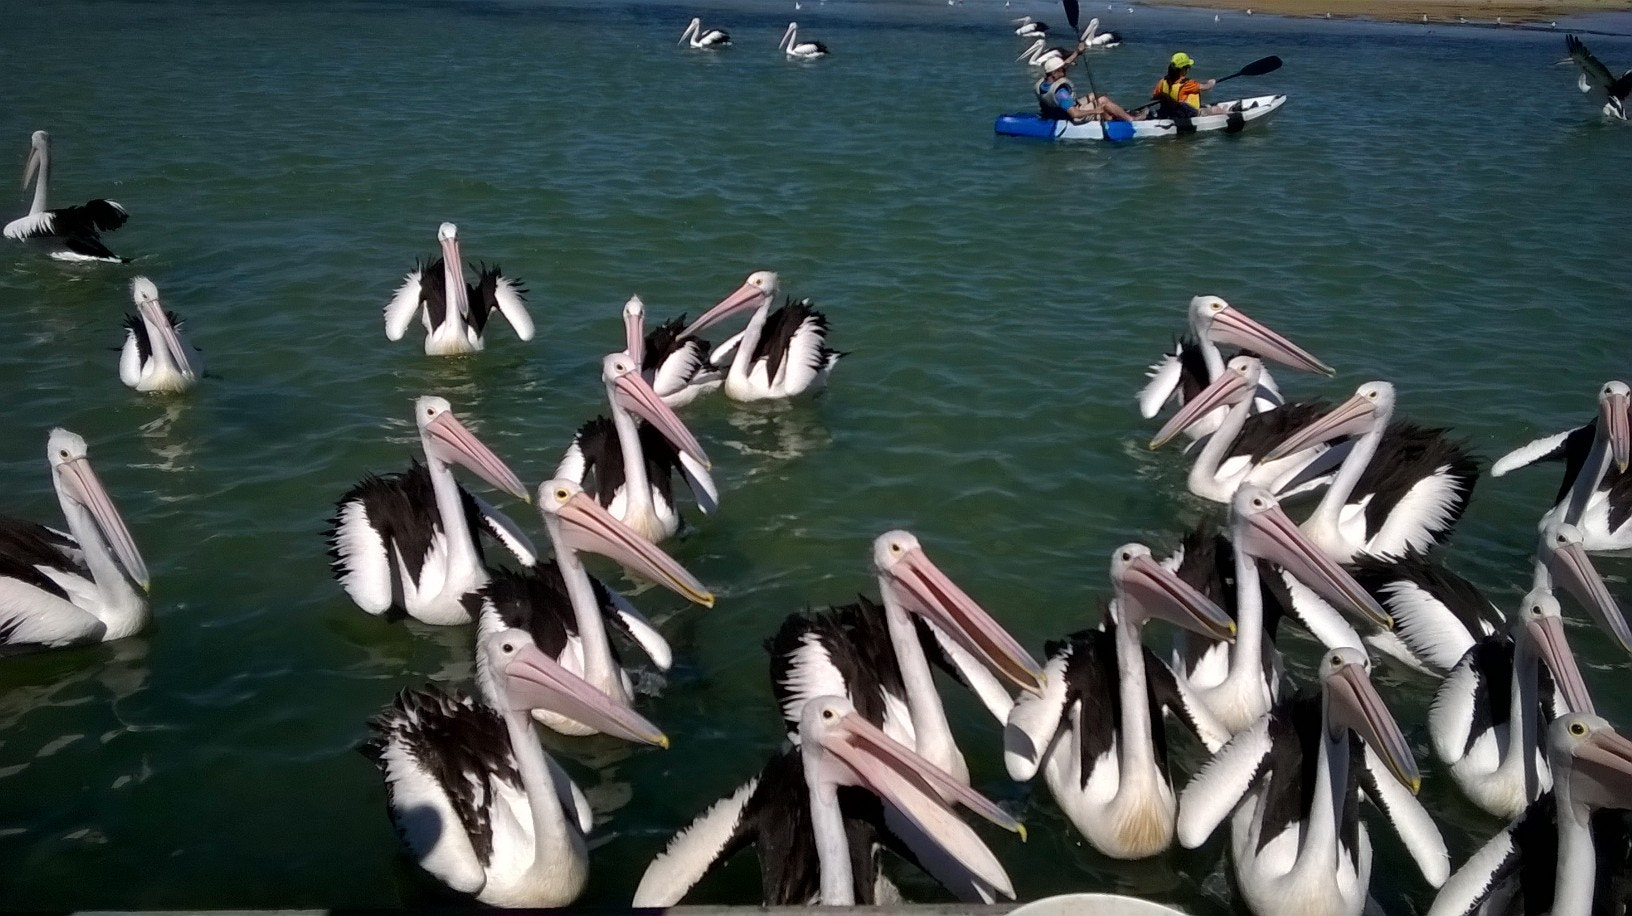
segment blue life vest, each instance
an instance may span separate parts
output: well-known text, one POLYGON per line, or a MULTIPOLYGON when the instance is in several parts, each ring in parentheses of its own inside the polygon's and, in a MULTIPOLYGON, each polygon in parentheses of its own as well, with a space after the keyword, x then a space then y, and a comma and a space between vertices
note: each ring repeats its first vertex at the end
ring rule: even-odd
POLYGON ((1036 83, 1035 92, 1039 105, 1041 118, 1052 120, 1069 120, 1070 116, 1067 109, 1061 107, 1057 98, 1058 91, 1063 88, 1068 92, 1074 92, 1072 85, 1066 78, 1050 81, 1046 75, 1036 83))

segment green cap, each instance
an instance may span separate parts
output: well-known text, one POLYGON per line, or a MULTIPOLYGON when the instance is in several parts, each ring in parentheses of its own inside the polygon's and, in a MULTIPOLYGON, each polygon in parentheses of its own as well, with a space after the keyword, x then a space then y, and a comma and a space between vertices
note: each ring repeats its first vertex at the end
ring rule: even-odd
POLYGON ((1171 62, 1172 65, 1179 68, 1190 67, 1194 65, 1193 59, 1186 52, 1179 52, 1172 55, 1171 62))

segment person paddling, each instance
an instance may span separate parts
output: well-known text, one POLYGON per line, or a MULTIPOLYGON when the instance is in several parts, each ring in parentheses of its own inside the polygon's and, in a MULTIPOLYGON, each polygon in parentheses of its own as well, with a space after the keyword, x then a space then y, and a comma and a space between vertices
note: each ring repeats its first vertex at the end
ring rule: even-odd
POLYGON ((1133 117, 1119 105, 1107 97, 1090 93, 1080 100, 1075 96, 1073 87, 1066 75, 1067 67, 1086 49, 1080 42, 1076 51, 1065 57, 1054 54, 1046 55, 1040 63, 1045 75, 1034 86, 1042 118, 1053 120, 1068 120, 1080 122, 1101 117, 1108 117, 1123 121, 1134 121, 1133 117))
POLYGON ((1151 97, 1158 102, 1157 115, 1161 118, 1189 119, 1202 114, 1220 113, 1224 110, 1217 106, 1202 106, 1200 92, 1212 89, 1217 81, 1211 80, 1201 83, 1188 77, 1194 61, 1187 53, 1180 51, 1172 56, 1164 78, 1157 83, 1151 97))

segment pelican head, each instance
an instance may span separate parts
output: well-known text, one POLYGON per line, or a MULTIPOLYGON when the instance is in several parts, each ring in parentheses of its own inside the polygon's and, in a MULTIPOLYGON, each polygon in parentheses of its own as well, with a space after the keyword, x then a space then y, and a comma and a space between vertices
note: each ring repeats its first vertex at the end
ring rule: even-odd
POLYGON ((698 441, 681 420, 641 375, 636 361, 626 352, 609 354, 603 358, 603 377, 609 399, 615 406, 632 413, 648 422, 676 448, 707 468, 712 465, 698 441))
POLYGON ((1362 435, 1374 429, 1386 426, 1392 416, 1396 397, 1394 385, 1385 381, 1373 381, 1361 385, 1350 399, 1288 438, 1270 452, 1264 460, 1271 461, 1287 457, 1317 443, 1330 441, 1344 437, 1362 435))
POLYGON ((1555 787, 1565 783, 1570 802, 1590 809, 1607 808, 1632 809, 1632 742, 1620 734, 1605 720, 1593 714, 1577 713, 1558 718, 1549 726, 1547 742, 1548 761, 1553 770, 1555 787))
POLYGON ((752 311, 767 305, 773 300, 779 288, 779 278, 775 272, 762 270, 750 274, 741 286, 703 314, 682 333, 682 337, 695 335, 706 328, 742 311, 752 311))
POLYGON ((1619 472, 1625 473, 1628 467, 1629 455, 1632 451, 1632 433, 1629 429, 1629 413, 1632 409, 1632 389, 1624 382, 1612 379, 1602 387, 1599 394, 1599 433, 1607 439, 1611 455, 1619 472))
POLYGON ((1236 623, 1215 603, 1155 560, 1149 548, 1142 544, 1128 543, 1117 549, 1112 556, 1110 571, 1120 622, 1125 626, 1140 627, 1150 619, 1159 618, 1213 640, 1233 641, 1236 623))
POLYGON ((1538 589, 1527 594, 1522 602, 1519 620, 1522 637, 1528 640, 1548 669, 1564 700, 1569 712, 1595 713, 1594 705, 1566 636, 1559 603, 1549 591, 1538 589))
POLYGON ((521 629, 505 629, 489 635, 478 644, 478 675, 485 696, 497 699, 501 709, 526 713, 534 709, 546 709, 588 726, 598 732, 635 742, 668 748, 669 741, 662 731, 630 708, 616 702, 540 650, 529 633, 521 629))
POLYGON ((1149 448, 1156 449, 1165 444, 1215 409, 1222 406, 1234 406, 1255 397, 1262 373, 1262 361, 1252 356, 1240 355, 1231 359, 1221 374, 1209 386, 1183 406, 1158 432, 1149 443, 1149 448))
POLYGON ((67 518, 88 518, 130 580, 145 592, 150 590, 150 577, 146 566, 127 527, 105 488, 89 462, 86 441, 81 437, 61 427, 52 430, 48 438, 48 457, 60 503, 67 518))
POLYGON ((50 151, 50 137, 47 131, 37 130, 31 135, 31 149, 26 163, 22 181, 22 186, 26 188, 34 178, 36 174, 48 162, 50 151))
POLYGON ((915 536, 903 530, 893 530, 880 535, 873 543, 873 563, 886 599, 895 598, 903 608, 924 618, 955 640, 996 674, 1023 690, 1040 696, 1045 678, 1041 667, 1013 636, 928 559, 915 536))
POLYGON ((623 309, 626 341, 625 353, 638 369, 642 364, 644 356, 644 305, 639 296, 630 296, 623 309))
POLYGON ((1248 484, 1237 489, 1231 503, 1230 522, 1236 549, 1278 565, 1336 607, 1385 629, 1393 627, 1393 619, 1369 593, 1346 571, 1309 540, 1279 506, 1275 497, 1262 487, 1248 484))
POLYGON ((1189 314, 1192 331, 1198 337, 1204 337, 1216 344, 1233 345, 1257 354, 1263 358, 1295 369, 1330 376, 1335 375, 1335 370, 1281 335, 1249 317, 1220 297, 1202 294, 1191 299, 1189 314))
POLYGON ((610 514, 575 483, 562 479, 553 479, 540 484, 538 491, 539 510, 554 540, 574 551, 589 552, 614 560, 635 575, 659 584, 692 602, 708 607, 714 604, 714 595, 667 553, 610 514))
POLYGON ((496 488, 525 501, 529 500, 528 492, 511 469, 470 431, 453 413, 448 400, 433 396, 423 396, 416 400, 415 416, 423 447, 428 460, 447 465, 458 464, 472 471, 496 488))
POLYGON ((1395 720, 1369 677, 1370 661, 1361 650, 1347 646, 1328 650, 1321 663, 1319 675, 1322 687, 1327 737, 1336 740, 1343 729, 1356 733, 1385 764, 1398 781, 1414 794, 1420 789, 1421 777, 1409 745, 1395 720))
POLYGON ((700 31, 700 18, 693 18, 684 31, 677 44, 684 44, 700 31))
POLYGON ((1611 635, 1625 652, 1632 653, 1632 628, 1586 551, 1582 532, 1574 525, 1555 522, 1549 524, 1541 534, 1538 551, 1541 568, 1538 572, 1539 581, 1545 582, 1549 578, 1564 587, 1591 615, 1603 630, 1611 635))

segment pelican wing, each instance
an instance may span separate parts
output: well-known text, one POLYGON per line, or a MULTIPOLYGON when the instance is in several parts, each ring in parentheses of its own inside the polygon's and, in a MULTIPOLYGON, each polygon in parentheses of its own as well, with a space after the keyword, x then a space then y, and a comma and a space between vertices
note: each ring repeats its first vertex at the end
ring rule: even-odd
POLYGON ((1442 884, 1427 916, 1470 916, 1485 912, 1508 912, 1504 906, 1493 906, 1486 909, 1486 903, 1513 896, 1524 858, 1520 851, 1519 834, 1540 820, 1546 820, 1545 830, 1553 830, 1551 815, 1555 808, 1552 794, 1548 793, 1533 803, 1514 823, 1495 835, 1471 856, 1442 884))
POLYGON ((680 831, 651 863, 644 874, 631 902, 634 908, 675 906, 711 870, 738 850, 754 841, 758 833, 757 824, 750 810, 761 783, 761 776, 755 776, 729 796, 716 802, 688 826, 680 831))
POLYGON ((1347 619, 1320 595, 1283 569, 1276 567, 1272 573, 1262 563, 1259 570, 1263 576, 1278 576, 1285 589, 1286 599, 1282 604, 1286 612, 1319 640, 1323 646, 1333 647, 1342 646, 1362 647, 1362 640, 1347 619))
POLYGON ((744 332, 739 332, 727 339, 711 351, 707 361, 714 366, 721 366, 729 363, 733 357, 735 351, 742 341, 744 332))
POLYGON ((702 464, 685 452, 676 452, 682 473, 701 511, 708 515, 718 510, 718 491, 710 473, 702 464))
POLYGON ((1362 750, 1363 767, 1360 776, 1360 783, 1366 795, 1384 814, 1429 883, 1436 888, 1442 886, 1449 875, 1449 854, 1439 830, 1416 796, 1396 779, 1382 760, 1368 745, 1362 750))
MULTIPOLYGON (((785 348, 785 359, 779 370, 771 373, 773 385, 778 374, 784 390, 791 394, 801 392, 809 388, 828 365, 831 352, 825 345, 827 330, 827 316, 808 307, 808 300, 801 300, 798 324, 787 338, 785 348)), ((780 329, 774 326, 767 329, 767 337, 780 329)), ((772 356, 772 367, 775 371, 776 356, 772 356)))
POLYGON ((1199 739, 1210 753, 1217 753, 1230 739, 1231 733, 1200 700, 1189 687, 1187 682, 1180 683, 1171 670, 1147 647, 1143 650, 1149 691, 1159 707, 1177 716, 1186 728, 1199 739))
POLYGON ((19 240, 55 235, 54 212, 48 210, 37 214, 28 215, 9 222, 1 234, 8 238, 19 240))
POLYGON ((415 268, 406 275, 403 283, 383 310, 386 337, 395 342, 403 337, 421 305, 423 267, 416 263, 415 268))
POLYGON ((1014 704, 1014 699, 1002 683, 971 653, 949 636, 939 626, 916 617, 920 638, 929 657, 975 693, 982 703, 999 722, 1005 722, 1014 704), (926 634, 932 638, 927 640, 923 638, 926 634))
POLYGON ((1176 827, 1179 840, 1185 848, 1196 848, 1203 844, 1218 826, 1236 807, 1244 796, 1263 777, 1273 744, 1271 729, 1272 713, 1261 717, 1249 728, 1234 735, 1185 787, 1180 796, 1176 827))
POLYGON ((372 614, 382 614, 391 608, 393 601, 393 560, 396 556, 395 549, 370 518, 366 496, 369 491, 381 491, 387 483, 380 478, 371 475, 343 497, 331 522, 328 538, 331 567, 345 590, 362 609, 372 614))
POLYGON ((1004 762, 1010 776, 1017 781, 1028 781, 1033 777, 1054 741, 1056 733, 1062 723, 1070 696, 1067 674, 1075 648, 1071 641, 1050 645, 1050 656, 1044 666, 1044 687, 1040 696, 1024 692, 1015 702, 1007 718, 1004 733, 1004 762))
POLYGON ((612 623, 640 647, 660 670, 668 671, 672 664, 672 649, 653 623, 642 614, 626 599, 615 591, 607 588, 607 595, 612 613, 606 616, 612 623))
POLYGON ((1498 459, 1492 467, 1491 473, 1493 477, 1500 477, 1514 470, 1528 466, 1537 462, 1562 460, 1571 452, 1584 449, 1594 435, 1594 424, 1589 424, 1534 440, 1509 452, 1498 459), (1577 440, 1586 439, 1578 447, 1577 440))
POLYGON ((520 340, 530 341, 534 334, 534 326, 526 307, 523 295, 528 291, 515 280, 501 275, 499 265, 495 264, 490 268, 479 268, 475 299, 476 307, 485 312, 496 309, 506 318, 520 340))
POLYGON ((467 514, 471 519, 472 527, 485 531, 502 545, 524 565, 529 566, 536 564, 538 552, 529 538, 517 523, 485 500, 461 486, 459 491, 464 499, 467 514))
POLYGON ((1462 759, 1470 750, 1477 724, 1481 728, 1489 722, 1490 708, 1486 675, 1478 661, 1483 654, 1475 646, 1471 648, 1446 676, 1438 688, 1429 708, 1429 732, 1437 756, 1443 761, 1454 762, 1462 759))
POLYGON ((9 566, 0 570, 0 637, 0 652, 27 646, 57 647, 101 640, 106 628, 99 618, 75 605, 64 590, 40 570, 33 570, 33 575, 45 580, 46 587, 13 576, 9 566))
POLYGON ((1139 393, 1138 400, 1141 415, 1146 419, 1151 419, 1157 416, 1167 402, 1178 389, 1183 369, 1179 354, 1179 344, 1175 343, 1175 348, 1149 367, 1146 376, 1149 380, 1139 393))
POLYGON ((1625 98, 1629 89, 1627 84, 1632 85, 1632 81, 1623 76, 1620 81, 1614 77, 1609 69, 1596 58, 1579 39, 1572 35, 1566 35, 1566 42, 1569 55, 1578 67, 1588 86, 1600 94, 1601 100, 1625 98))
MULTIPOLYGON (((585 795, 570 776, 550 754, 545 754, 544 757, 552 784, 556 792, 558 801, 571 816, 570 820, 577 824, 581 832, 587 835, 593 829, 594 821, 593 811, 585 795)), ((526 822, 530 820, 530 811, 524 809, 518 813, 518 822, 526 822)))

